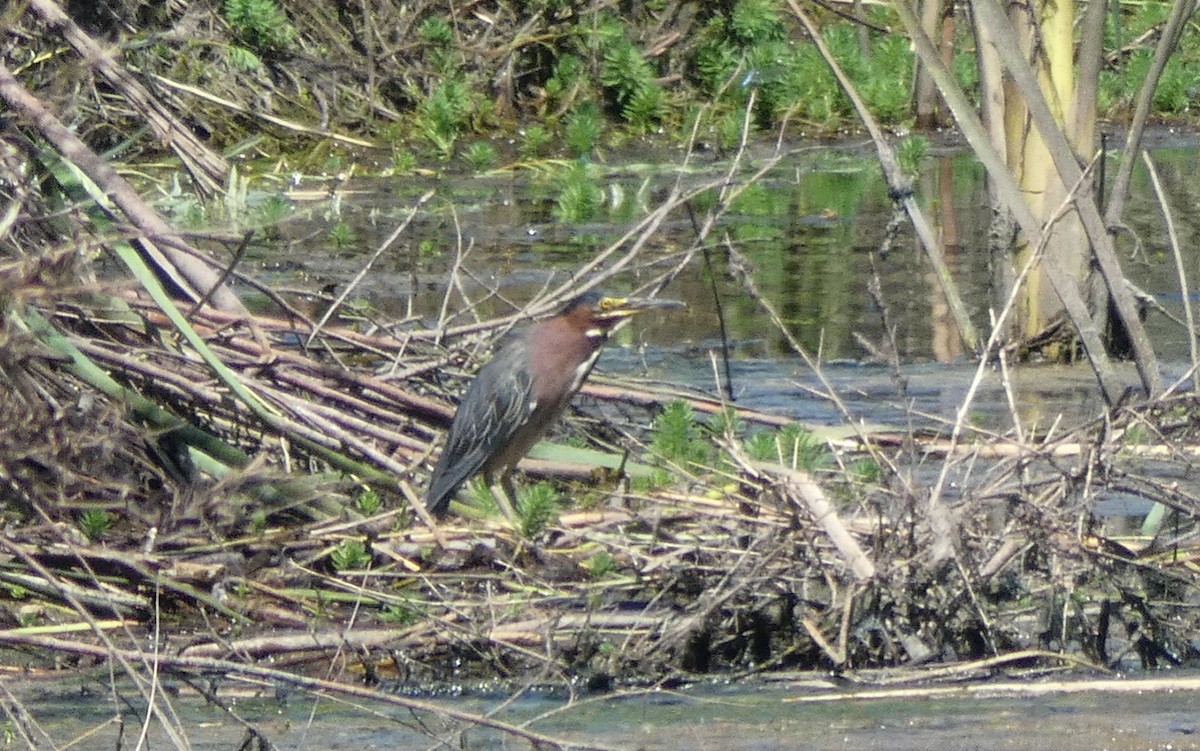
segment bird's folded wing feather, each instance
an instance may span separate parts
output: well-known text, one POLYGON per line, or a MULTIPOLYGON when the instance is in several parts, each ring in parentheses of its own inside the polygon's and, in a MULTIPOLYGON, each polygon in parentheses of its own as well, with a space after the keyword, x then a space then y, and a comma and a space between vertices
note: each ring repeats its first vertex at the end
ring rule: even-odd
POLYGON ((444 449, 433 475, 434 479, 428 495, 430 508, 440 512, 460 485, 482 469, 487 460, 509 441, 529 417, 533 407, 531 399, 532 381, 524 361, 526 354, 522 347, 510 346, 502 349, 477 375, 464 395, 444 449))

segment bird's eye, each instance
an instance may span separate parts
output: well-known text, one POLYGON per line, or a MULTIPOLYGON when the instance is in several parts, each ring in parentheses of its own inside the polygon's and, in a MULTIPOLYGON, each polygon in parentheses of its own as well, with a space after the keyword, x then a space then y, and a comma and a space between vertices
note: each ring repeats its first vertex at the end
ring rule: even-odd
POLYGON ((599 301, 599 309, 603 312, 607 312, 612 310, 617 307, 617 301, 613 298, 604 298, 599 301))

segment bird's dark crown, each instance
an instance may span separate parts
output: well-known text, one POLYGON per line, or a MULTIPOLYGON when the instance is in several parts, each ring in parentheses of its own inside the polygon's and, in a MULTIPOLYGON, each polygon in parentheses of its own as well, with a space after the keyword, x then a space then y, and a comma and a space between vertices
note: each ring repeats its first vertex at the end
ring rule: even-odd
POLYGON ((576 297, 566 304, 559 314, 575 322, 582 328, 598 327, 603 330, 608 330, 616 326, 618 322, 649 310, 669 308, 681 308, 685 305, 679 301, 642 298, 611 297, 594 290, 589 290, 576 297))
POLYGON ((567 315, 576 310, 584 307, 594 309, 598 308, 601 304, 605 297, 602 293, 596 290, 588 290, 573 298, 564 305, 559 312, 559 315, 567 315))

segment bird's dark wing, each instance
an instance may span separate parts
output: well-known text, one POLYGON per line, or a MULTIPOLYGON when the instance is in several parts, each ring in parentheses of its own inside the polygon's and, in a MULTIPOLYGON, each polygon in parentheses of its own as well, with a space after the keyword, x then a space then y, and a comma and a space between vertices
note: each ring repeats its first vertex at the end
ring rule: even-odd
POLYGON ((444 514, 452 497, 462 483, 481 470, 490 458, 505 445, 529 418, 532 404, 532 380, 527 366, 528 351, 522 338, 509 341, 479 372, 468 388, 456 412, 445 447, 432 476, 426 503, 430 511, 436 514, 444 514))

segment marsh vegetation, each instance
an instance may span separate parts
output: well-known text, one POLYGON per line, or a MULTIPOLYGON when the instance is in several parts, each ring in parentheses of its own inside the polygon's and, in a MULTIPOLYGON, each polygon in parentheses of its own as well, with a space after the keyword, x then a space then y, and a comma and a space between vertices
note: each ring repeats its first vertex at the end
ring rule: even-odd
MULTIPOLYGON (((490 727, 551 747, 565 742, 473 713, 431 705, 406 692, 500 677, 509 686, 554 685, 567 695, 785 670, 911 669, 904 678, 1164 667, 1195 661, 1196 397, 1191 293, 1169 202, 1160 201, 1192 370, 1168 384, 1122 267, 1122 243, 1139 246, 1121 211, 1135 166, 1161 185, 1138 140, 1151 117, 1187 123, 1195 96, 1194 3, 1088 4, 1078 25, 1039 7, 1045 44, 1011 56, 1022 45, 970 32, 969 19, 936 5, 921 20, 903 3, 804 9, 793 2, 498 3, 280 3, 258 0, 179 4, 114 0, 80 7, 30 0, 5 6, 0 237, 0 620, 4 662, 26 677, 111 671, 181 749, 187 735, 158 689, 161 676, 220 703, 211 675, 380 703, 490 727), (739 405, 722 387, 720 341, 697 361, 715 373, 713 389, 624 381, 591 383, 580 408, 526 466, 518 525, 500 522, 484 488, 469 489, 454 522, 432 525, 417 500, 456 399, 496 335, 552 310, 585 285, 659 291, 690 271, 754 309, 841 423, 819 426, 739 405), (730 228, 799 142, 859 131, 878 154, 894 216, 862 255, 872 265, 902 242, 919 249, 940 294, 941 330, 979 370, 951 421, 896 431, 856 419, 825 375, 823 352, 800 341, 749 261, 756 237, 730 228), (517 304, 490 276, 504 260, 474 256, 448 185, 465 175, 530 180, 549 196, 547 218, 583 240, 574 274, 548 275, 533 299, 517 304), (987 172, 995 217, 992 301, 970 308, 945 264, 949 214, 912 179, 942 137, 927 127, 959 130, 987 172), (972 401, 986 371, 1009 375, 1036 359, 1087 361, 1102 410, 1077 424, 1027 424, 1014 400, 1004 429, 973 424, 972 401), (359 272, 326 288, 283 276, 269 283, 249 259, 277 240, 308 189, 323 201, 328 254, 357 254, 359 272), (432 184, 392 215, 355 226, 338 213, 360 174, 432 184), (359 289, 387 262, 439 296, 435 309, 380 310, 359 289), (666 187, 615 194, 613 175, 648 168, 617 156, 654 154, 666 187), (1124 153, 1110 157, 1093 142, 1100 117, 1128 124, 1124 153), (1083 53, 1065 72, 1049 31, 1077 28, 1083 53), (1140 503, 1135 522, 1096 511, 1117 496, 1140 503), (436 280, 418 273, 433 256, 454 259, 436 280), (415 231, 431 221, 456 228, 440 240, 415 231), (1120 357, 1135 363, 1133 390, 1118 375, 1120 357), (1109 191, 1097 173, 1112 160, 1116 176, 1109 191), (997 92, 1009 107, 988 112, 997 92)), ((903 401, 906 375, 888 296, 874 270, 865 290, 884 335, 870 353, 887 363, 903 401)), ((30 714, 6 692, 9 736, 37 748, 30 714)), ((1021 20, 999 27, 982 0, 974 18, 1021 40, 1021 20)), ((837 218, 834 212, 796 210, 813 223, 837 218)), ((260 728, 246 724, 246 742, 269 745, 260 728)))

